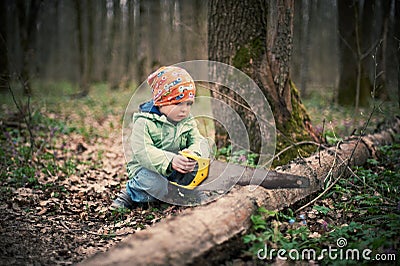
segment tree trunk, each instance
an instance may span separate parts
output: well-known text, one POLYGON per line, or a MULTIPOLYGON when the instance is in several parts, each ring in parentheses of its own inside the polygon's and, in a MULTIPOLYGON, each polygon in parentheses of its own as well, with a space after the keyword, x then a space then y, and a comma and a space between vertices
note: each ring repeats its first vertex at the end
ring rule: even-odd
POLYGON ((158 34, 154 34, 154 32, 158 32, 163 27, 161 24, 161 16, 162 12, 161 7, 161 1, 154 1, 154 2, 146 4, 148 8, 147 20, 149 24, 147 35, 147 38, 149 49, 148 59, 150 64, 151 72, 161 67, 161 56, 162 52, 160 48, 160 43, 163 43, 160 39, 158 34))
MULTIPOLYGON (((187 209, 178 216, 170 217, 148 229, 136 233, 105 253, 99 253, 80 264, 82 265, 131 265, 133 261, 135 265, 158 265, 219 264, 221 261, 215 261, 213 257, 207 256, 218 247, 232 239, 246 232, 251 226, 250 218, 261 205, 270 210, 281 210, 321 189, 328 172, 334 180, 347 172, 347 166, 363 165, 372 156, 376 154, 378 146, 390 144, 396 140, 396 134, 400 134, 400 119, 391 128, 376 134, 365 136, 360 141, 355 138, 344 141, 339 150, 334 147, 304 159, 302 163, 293 163, 282 168, 287 173, 306 176, 310 179, 310 187, 305 189, 285 189, 269 190, 259 187, 251 192, 248 187, 237 187, 222 198, 207 205, 196 207, 196 209, 187 209)), ((220 260, 229 258, 230 253, 236 250, 223 249, 223 255, 219 251, 220 260), (221 258, 224 254, 228 258, 221 258)))
POLYGON ((7 41, 7 5, 5 1, 0 1, 0 91, 3 91, 7 89, 8 85, 9 76, 8 67, 8 62, 7 41))
POLYGON ((371 84, 366 74, 364 69, 360 69, 361 67, 359 55, 360 51, 359 42, 360 44, 360 24, 358 21, 358 6, 357 1, 338 1, 338 17, 340 41, 339 44, 340 68, 340 74, 338 94, 338 103, 342 105, 352 105, 358 107, 357 104, 366 105, 368 101, 365 99, 371 90, 371 84), (357 86, 358 88, 358 100, 357 97, 357 86))
POLYGON ((139 73, 140 63, 141 60, 139 51, 140 47, 140 40, 141 36, 140 29, 140 22, 142 14, 141 15, 140 4, 140 0, 135 0, 134 3, 133 11, 134 21, 134 27, 133 29, 134 33, 132 37, 133 46, 132 47, 132 57, 133 55, 132 68, 134 75, 133 75, 135 83, 138 84, 143 80, 139 79, 141 78, 141 74, 139 73))
POLYGON ((398 104, 400 109, 400 18, 400 2, 396 0, 395 5, 395 13, 394 17, 398 19, 395 20, 395 23, 394 36, 397 42, 397 58, 398 62, 397 67, 397 84, 398 100, 398 104))
POLYGON ((367 106, 371 98, 371 91, 376 89, 375 93, 384 96, 386 83, 385 78, 385 55, 387 43, 387 17, 389 17, 390 5, 389 1, 385 1, 381 3, 376 1, 338 1, 338 15, 340 40, 339 51, 340 61, 341 61, 338 98, 339 104, 346 105, 354 105, 357 113, 359 106, 367 106))
POLYGON ((83 10, 84 10, 83 6, 84 2, 80 0, 75 0, 74 2, 76 13, 76 26, 77 34, 78 48, 77 55, 79 64, 78 75, 80 92, 75 95, 77 97, 83 97, 87 95, 89 91, 89 86, 87 78, 87 70, 85 60, 86 57, 84 41, 84 30, 82 21, 84 17, 83 10))
POLYGON ((300 89, 303 96, 307 96, 307 86, 309 71, 309 63, 310 33, 309 35, 310 27, 309 23, 310 21, 311 5, 308 0, 297 1, 301 6, 300 13, 301 11, 301 27, 300 52, 300 56, 302 63, 300 69, 300 89))
MULTIPOLYGON (((94 30, 95 8, 94 4, 94 0, 87 0, 87 11, 88 15, 87 20, 88 25, 88 29, 87 56, 87 65, 86 69, 85 78, 88 83, 92 82, 93 77, 94 59, 94 34, 95 34, 94 30)), ((89 86, 88 85, 87 90, 89 90, 89 86)), ((89 91, 86 92, 89 93, 89 91)))
MULTIPOLYGON (((294 142, 310 138, 311 129, 310 124, 310 119, 300 100, 298 92, 290 77, 289 68, 292 49, 292 41, 294 1, 288 0, 260 1, 256 0, 246 1, 222 1, 210 0, 209 4, 208 27, 208 49, 209 59, 232 65, 245 73, 256 82, 270 103, 278 131, 277 149, 279 150, 294 142)), ((236 104, 231 106, 241 117, 249 133, 251 151, 259 152, 261 136, 255 117, 236 104)), ((240 96, 241 92, 236 95, 225 88, 218 87, 219 93, 212 93, 213 97, 228 102, 219 94, 224 94, 245 105, 240 96)), ((216 125, 217 146, 222 146, 219 142, 219 136, 224 134, 224 129, 216 125)), ((290 158, 282 159, 281 164, 298 155, 291 153, 290 158)), ((224 112, 219 105, 212 108, 218 112, 224 112)))
POLYGON ((122 12, 119 0, 113 0, 113 17, 111 37, 112 43, 112 59, 110 63, 111 68, 109 70, 108 78, 109 80, 110 88, 114 90, 119 89, 121 81, 123 69, 121 63, 124 60, 120 59, 125 55, 121 53, 122 49, 122 29, 121 25, 122 21, 122 12))
MULTIPOLYGON (((400 22, 399 18, 400 14, 399 10, 395 10, 400 8, 400 2, 397 0, 391 0, 388 4, 389 6, 387 15, 384 19, 387 30, 387 34, 385 40, 385 62, 384 67, 386 86, 386 97, 393 101, 394 100, 393 95, 398 95, 398 92, 400 84, 398 82, 398 70, 400 63, 399 57, 398 56, 400 40, 400 35, 399 30, 400 22)), ((382 3, 386 3, 386 1, 382 3)))
POLYGON ((136 39, 139 38, 136 31, 137 25, 136 9, 138 4, 137 1, 127 1, 127 22, 126 29, 127 35, 125 39, 125 60, 124 75, 126 75, 125 83, 122 87, 128 88, 132 82, 137 80, 136 74, 134 73, 137 66, 136 67, 137 54, 136 39))
POLYGON ((110 52, 108 48, 109 47, 108 28, 108 13, 107 0, 103 0, 101 1, 95 1, 98 3, 100 2, 100 22, 99 33, 100 49, 99 47, 100 55, 101 59, 98 62, 99 67, 100 79, 103 83, 109 81, 107 80, 108 66, 110 62, 109 58, 109 54, 110 52))
POLYGON ((187 56, 186 45, 185 34, 183 26, 185 14, 194 14, 190 12, 185 13, 185 8, 187 4, 187 1, 186 4, 182 1, 183 2, 176 1, 174 4, 174 16, 177 21, 178 25, 176 25, 177 29, 178 39, 178 49, 177 54, 178 52, 178 57, 180 60, 184 60, 187 56))
POLYGON ((373 50, 369 59, 364 61, 370 71, 374 75, 371 75, 371 80, 373 84, 373 97, 378 97, 381 99, 388 100, 388 83, 389 71, 387 68, 388 45, 390 45, 389 38, 392 38, 389 31, 390 9, 391 1, 374 1, 369 7, 370 14, 375 17, 375 21, 371 20, 370 16, 364 16, 363 21, 363 26, 367 34, 369 31, 370 36, 368 44, 373 50))
MULTIPOLYGON (((106 48, 104 64, 105 64, 104 73, 103 75, 105 79, 105 81, 110 83, 110 88, 115 89, 119 86, 116 83, 116 72, 113 66, 116 51, 115 51, 117 40, 117 36, 119 32, 119 28, 120 24, 119 22, 120 16, 120 8, 118 0, 112 0, 112 9, 111 27, 109 32, 108 37, 106 48)), ((107 10, 109 13, 111 10, 107 10)), ((107 13, 107 18, 109 16, 107 13)))
POLYGON ((21 45, 22 49, 22 69, 20 74, 23 85, 23 91, 25 95, 32 95, 31 80, 31 75, 30 71, 31 61, 35 55, 34 47, 37 29, 37 20, 40 7, 42 0, 33 0, 29 1, 19 0, 17 2, 17 7, 19 27, 21 45))

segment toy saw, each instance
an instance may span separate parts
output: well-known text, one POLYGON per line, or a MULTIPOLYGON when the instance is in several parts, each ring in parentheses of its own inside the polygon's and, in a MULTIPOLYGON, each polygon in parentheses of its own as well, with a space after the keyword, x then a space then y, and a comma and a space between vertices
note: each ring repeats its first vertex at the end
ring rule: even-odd
POLYGON ((310 183, 309 179, 306 177, 278 172, 259 168, 254 168, 215 160, 211 161, 210 159, 200 157, 190 153, 180 152, 180 154, 197 162, 196 168, 194 172, 184 175, 184 178, 180 178, 172 181, 173 184, 183 188, 193 190, 201 185, 202 189, 206 190, 225 189, 234 185, 239 185, 243 186, 248 185, 259 185, 268 189, 291 188, 304 188, 309 187, 310 183))

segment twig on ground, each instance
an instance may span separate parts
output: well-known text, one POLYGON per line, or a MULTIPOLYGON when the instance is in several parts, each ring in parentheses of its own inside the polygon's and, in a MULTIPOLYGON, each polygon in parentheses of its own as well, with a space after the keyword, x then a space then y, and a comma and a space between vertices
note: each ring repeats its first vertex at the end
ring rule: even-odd
POLYGON ((129 232, 121 233, 118 234, 116 233, 103 234, 94 232, 84 229, 70 229, 64 222, 60 220, 59 222, 62 227, 63 227, 69 232, 73 234, 81 233, 84 232, 93 235, 105 237, 114 236, 124 236, 130 234, 129 232))
MULTIPOLYGON (((382 193, 380 193, 373 187, 368 184, 363 180, 349 167, 348 168, 348 169, 351 175, 364 183, 364 185, 368 187, 370 189, 376 193, 380 194, 382 193)), ((392 201, 390 202, 393 204, 397 204, 396 202, 392 201)), ((386 198, 387 201, 391 200, 388 198, 386 198)))
POLYGON ((69 231, 67 232, 74 233, 74 231, 73 231, 68 227, 67 226, 64 222, 60 220, 59 223, 67 230, 69 231))
POLYGON ((320 138, 320 142, 321 142, 320 146, 318 148, 318 156, 319 154, 318 159, 319 164, 320 168, 322 166, 321 161, 321 157, 320 155, 321 149, 320 149, 322 145, 322 140, 325 128, 325 117, 323 120, 322 130, 320 138))
POLYGON ((30 102, 30 96, 28 96, 28 101, 27 105, 28 111, 28 119, 25 117, 27 116, 25 112, 22 108, 18 103, 16 99, 13 91, 10 84, 8 82, 8 89, 12 97, 14 103, 20 113, 21 117, 22 116, 25 123, 27 127, 28 133, 29 131, 30 141, 30 150, 31 158, 33 154, 34 142, 34 137, 31 126, 31 121, 30 102))
MULTIPOLYGON (((340 144, 343 142, 339 141, 336 145, 335 152, 335 157, 332 163, 332 165, 329 170, 326 176, 323 181, 324 185, 326 183, 326 179, 331 175, 333 169, 334 169, 338 156, 337 149, 338 151, 340 144)), ((341 159, 340 156, 339 158, 341 159)), ((342 162, 344 161, 343 159, 342 162)))
MULTIPOLYGON (((314 203, 329 191, 344 175, 345 171, 342 171, 340 175, 335 179, 333 183, 329 185, 326 189, 315 198, 295 211, 295 213, 299 212, 300 211, 314 203)), ((346 162, 344 161, 343 160, 339 166, 346 162)), ((328 173, 329 174, 331 171, 328 173)))

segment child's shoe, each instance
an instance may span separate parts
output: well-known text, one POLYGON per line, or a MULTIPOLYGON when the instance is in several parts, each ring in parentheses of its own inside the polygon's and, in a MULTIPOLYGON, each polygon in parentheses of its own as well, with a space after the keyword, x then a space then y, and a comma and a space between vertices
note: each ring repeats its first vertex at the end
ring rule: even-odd
POLYGON ((118 195, 111 205, 110 207, 112 210, 120 208, 124 208, 133 209, 135 205, 136 205, 134 201, 132 201, 129 195, 126 191, 127 190, 122 190, 118 195))

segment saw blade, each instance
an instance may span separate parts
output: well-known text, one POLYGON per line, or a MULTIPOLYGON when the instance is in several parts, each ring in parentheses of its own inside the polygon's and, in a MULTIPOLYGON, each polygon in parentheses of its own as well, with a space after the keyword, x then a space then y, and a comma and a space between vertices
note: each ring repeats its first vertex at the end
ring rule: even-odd
POLYGON ((210 189, 214 187, 216 189, 222 189, 224 190, 237 184, 242 186, 249 185, 259 185, 265 188, 269 189, 292 188, 306 188, 310 186, 310 181, 307 177, 284 173, 265 169, 248 167, 230 163, 215 160, 210 163, 208 176, 201 186, 205 189, 210 189))

